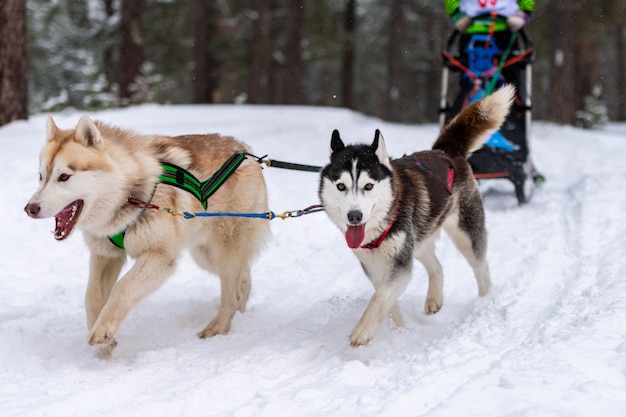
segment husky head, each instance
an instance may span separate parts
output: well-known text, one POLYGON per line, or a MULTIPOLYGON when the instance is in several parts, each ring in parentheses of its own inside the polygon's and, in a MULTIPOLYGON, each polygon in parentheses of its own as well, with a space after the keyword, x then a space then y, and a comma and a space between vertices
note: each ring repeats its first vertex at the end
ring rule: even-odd
POLYGON ((54 239, 61 240, 68 238, 75 226, 89 222, 96 224, 107 219, 100 219, 96 210, 108 206, 123 192, 115 188, 120 179, 111 160, 106 154, 104 141, 98 128, 88 116, 83 115, 74 130, 60 130, 49 116, 47 120, 47 141, 40 154, 39 179, 39 187, 29 201, 25 208, 26 213, 32 218, 55 218, 54 239))
POLYGON ((345 233, 346 241, 349 247, 354 249, 359 247, 368 233, 372 239, 386 227, 385 219, 393 203, 393 174, 383 137, 377 128, 373 142, 369 145, 360 144, 346 146, 341 139, 338 131, 334 129, 331 139, 330 163, 322 170, 319 191, 319 196, 326 212, 332 221, 345 233))

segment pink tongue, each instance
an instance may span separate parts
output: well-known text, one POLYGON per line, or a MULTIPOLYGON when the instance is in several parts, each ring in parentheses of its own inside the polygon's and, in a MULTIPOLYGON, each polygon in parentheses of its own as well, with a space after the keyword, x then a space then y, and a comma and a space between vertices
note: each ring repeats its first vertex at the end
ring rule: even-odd
POLYGON ((359 247, 363 240, 365 236, 365 225, 359 225, 357 226, 348 226, 348 228, 345 235, 346 241, 349 247, 354 249, 359 247))

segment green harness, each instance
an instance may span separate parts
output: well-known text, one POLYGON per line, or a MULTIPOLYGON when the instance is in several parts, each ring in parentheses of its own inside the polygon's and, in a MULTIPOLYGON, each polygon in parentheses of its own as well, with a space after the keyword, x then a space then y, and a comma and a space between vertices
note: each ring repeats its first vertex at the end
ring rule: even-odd
MULTIPOLYGON (((183 168, 167 162, 162 162, 161 165, 163 172, 158 178, 159 182, 165 184, 177 187, 188 192, 198 199, 202 204, 204 210, 206 210, 208 205, 208 200, 236 170, 246 158, 245 153, 234 153, 209 179, 203 182, 199 180, 192 174, 183 168)), ((126 229, 114 235, 108 236, 109 241, 119 248, 124 249, 124 238, 126 229)))

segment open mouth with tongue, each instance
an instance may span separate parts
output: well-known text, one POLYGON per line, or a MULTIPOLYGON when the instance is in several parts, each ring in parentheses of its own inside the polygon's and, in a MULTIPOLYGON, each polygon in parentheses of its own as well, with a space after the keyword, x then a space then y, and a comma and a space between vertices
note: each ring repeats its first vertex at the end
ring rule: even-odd
POLYGON ((68 237, 76 224, 82 211, 84 203, 83 200, 76 200, 67 206, 53 217, 55 217, 55 230, 53 231, 53 235, 56 240, 63 240, 68 237))
POLYGON ((348 225, 347 230, 345 234, 346 241, 349 247, 353 249, 359 248, 365 237, 365 224, 359 225, 348 225))

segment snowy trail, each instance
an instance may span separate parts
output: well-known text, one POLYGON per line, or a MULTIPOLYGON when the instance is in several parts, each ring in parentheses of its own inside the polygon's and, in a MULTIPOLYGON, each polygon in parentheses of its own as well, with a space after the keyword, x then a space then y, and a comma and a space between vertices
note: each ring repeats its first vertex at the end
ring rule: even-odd
MULTIPOLYGON (((16 122, 0 129, 0 139, 5 150, 0 160, 7 173, 0 192, 4 236, 0 272, 0 416, 340 416, 623 416, 626 412, 626 228, 624 210, 626 206, 626 124, 591 132, 539 123, 534 126, 536 164, 548 178, 529 205, 518 207, 510 183, 484 183, 493 291, 479 299, 472 272, 449 239, 442 235, 437 250, 445 271, 444 308, 433 317, 422 314, 426 288, 425 272, 416 264, 413 280, 399 303, 407 326, 397 330, 388 321, 369 346, 351 350, 347 338, 366 306, 373 291, 341 235, 322 213, 272 223, 273 239, 253 271, 253 291, 246 314, 236 314, 230 334, 201 341, 194 336, 213 316, 219 299, 218 279, 208 278, 184 255, 173 278, 129 315, 120 331, 119 345, 110 361, 101 360, 87 344, 83 305, 88 255, 79 233, 60 244, 50 237, 51 222, 28 219, 21 210, 36 185, 37 156, 45 134, 43 116, 36 116, 27 122, 16 122)), ((438 132, 436 126, 401 126, 338 109, 236 106, 145 106, 104 112, 94 117, 139 131, 170 134, 213 131, 231 134, 251 144, 256 152, 281 160, 318 165, 326 162, 330 131, 338 127, 347 141, 370 141, 375 128, 380 128, 393 155, 429 147, 438 132)), ((317 202, 317 175, 267 168, 265 172, 273 211, 300 209, 317 202)), ((79 114, 54 115, 58 125, 68 127, 77 122, 79 114)))

